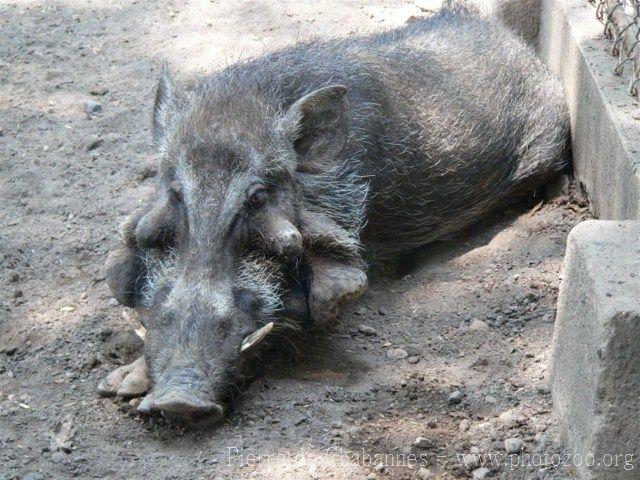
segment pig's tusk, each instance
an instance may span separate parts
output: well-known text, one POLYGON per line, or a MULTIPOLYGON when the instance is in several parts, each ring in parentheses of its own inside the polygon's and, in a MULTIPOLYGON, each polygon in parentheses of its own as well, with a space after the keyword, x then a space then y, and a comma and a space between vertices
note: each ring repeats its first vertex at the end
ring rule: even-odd
POLYGON ((265 325, 248 336, 243 340, 241 348, 241 354, 246 352, 259 343, 270 333, 274 326, 274 322, 270 322, 265 325))

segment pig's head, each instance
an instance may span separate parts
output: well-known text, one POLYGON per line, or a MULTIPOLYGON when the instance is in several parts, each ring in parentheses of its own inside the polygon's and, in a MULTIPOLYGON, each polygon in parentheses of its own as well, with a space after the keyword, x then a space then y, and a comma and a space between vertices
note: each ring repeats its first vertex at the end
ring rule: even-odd
POLYGON ((189 94, 180 90, 165 69, 158 85, 154 111, 154 137, 160 156, 159 182, 155 196, 128 226, 137 262, 142 256, 144 265, 133 268, 125 260, 107 276, 113 291, 118 290, 118 282, 135 291, 128 297, 140 310, 147 332, 145 355, 153 389, 140 405, 142 411, 189 422, 213 422, 221 417, 234 384, 241 378, 246 359, 256 354, 265 339, 287 321, 286 296, 291 293, 290 270, 295 269, 302 247, 300 220, 301 193, 295 176, 300 172, 310 175, 323 170, 342 149, 347 137, 347 108, 344 87, 337 85, 315 90, 279 111, 266 103, 257 86, 251 94, 223 78, 203 83, 189 94), (126 278, 129 272, 143 272, 141 278, 126 278))

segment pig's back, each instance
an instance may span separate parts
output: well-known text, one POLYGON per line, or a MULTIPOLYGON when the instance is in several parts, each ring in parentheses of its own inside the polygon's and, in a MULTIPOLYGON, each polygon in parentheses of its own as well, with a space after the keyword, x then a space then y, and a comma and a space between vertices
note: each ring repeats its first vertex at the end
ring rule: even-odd
POLYGON ((463 11, 446 11, 403 28, 381 34, 337 41, 319 41, 297 46, 237 67, 243 75, 251 77, 276 110, 284 110, 302 95, 327 84, 340 83, 348 87, 350 138, 343 152, 347 175, 352 182, 354 172, 370 185, 366 202, 366 226, 361 236, 377 257, 386 257, 450 235, 517 194, 540 185, 564 168, 567 162, 568 119, 560 85, 550 77, 532 52, 503 27, 463 11))

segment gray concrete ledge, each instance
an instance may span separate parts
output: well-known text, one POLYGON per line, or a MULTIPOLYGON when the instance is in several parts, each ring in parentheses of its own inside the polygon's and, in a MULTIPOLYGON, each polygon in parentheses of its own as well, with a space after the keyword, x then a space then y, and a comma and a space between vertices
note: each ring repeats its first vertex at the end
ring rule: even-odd
POLYGON ((568 238, 563 277, 559 295, 551 361, 550 377, 554 409, 564 443, 580 478, 584 480, 637 480, 640 476, 640 244, 640 222, 632 221, 621 222, 592 220, 581 223, 572 230, 568 238))
POLYGON ((637 101, 627 94, 629 78, 626 74, 621 77, 614 76, 611 71, 617 60, 608 53, 612 43, 602 36, 603 25, 595 19, 594 8, 585 0, 542 0, 542 7, 538 49, 541 57, 553 73, 561 77, 565 87, 571 115, 574 166, 576 178, 587 192, 594 215, 602 219, 639 219, 640 213, 640 120, 633 117, 640 112, 637 101))

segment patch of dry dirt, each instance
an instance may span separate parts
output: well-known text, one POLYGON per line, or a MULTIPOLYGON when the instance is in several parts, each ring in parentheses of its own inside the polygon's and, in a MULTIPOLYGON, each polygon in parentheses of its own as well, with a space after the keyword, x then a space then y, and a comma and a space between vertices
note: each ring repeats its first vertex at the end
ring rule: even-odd
POLYGON ((559 453, 545 377, 566 233, 586 215, 573 201, 556 200, 531 213, 532 204, 515 207, 452 243, 430 247, 410 260, 401 278, 374 280, 363 300, 345 310, 329 332, 311 334, 304 342, 269 356, 259 378, 248 386, 236 410, 216 431, 186 432, 137 416, 126 402, 96 398, 95 387, 106 372, 136 356, 140 345, 133 332, 135 320, 110 298, 102 267, 107 252, 117 244, 115 226, 154 184, 153 154, 148 145, 148 120, 156 72, 165 57, 188 85, 200 74, 248 56, 313 35, 334 36, 393 25, 413 11, 410 3, 399 1, 173 1, 0 1, 0 8, 0 354, 0 478, 259 478, 298 479, 471 478, 460 455, 479 452, 481 457, 464 457, 468 464, 482 462, 491 472, 487 478, 520 479, 568 479, 570 469, 538 466, 545 457, 512 457, 535 465, 520 467, 504 457, 504 439, 515 437, 523 440, 525 454, 559 453), (87 115, 85 101, 99 102, 102 110, 87 115))

